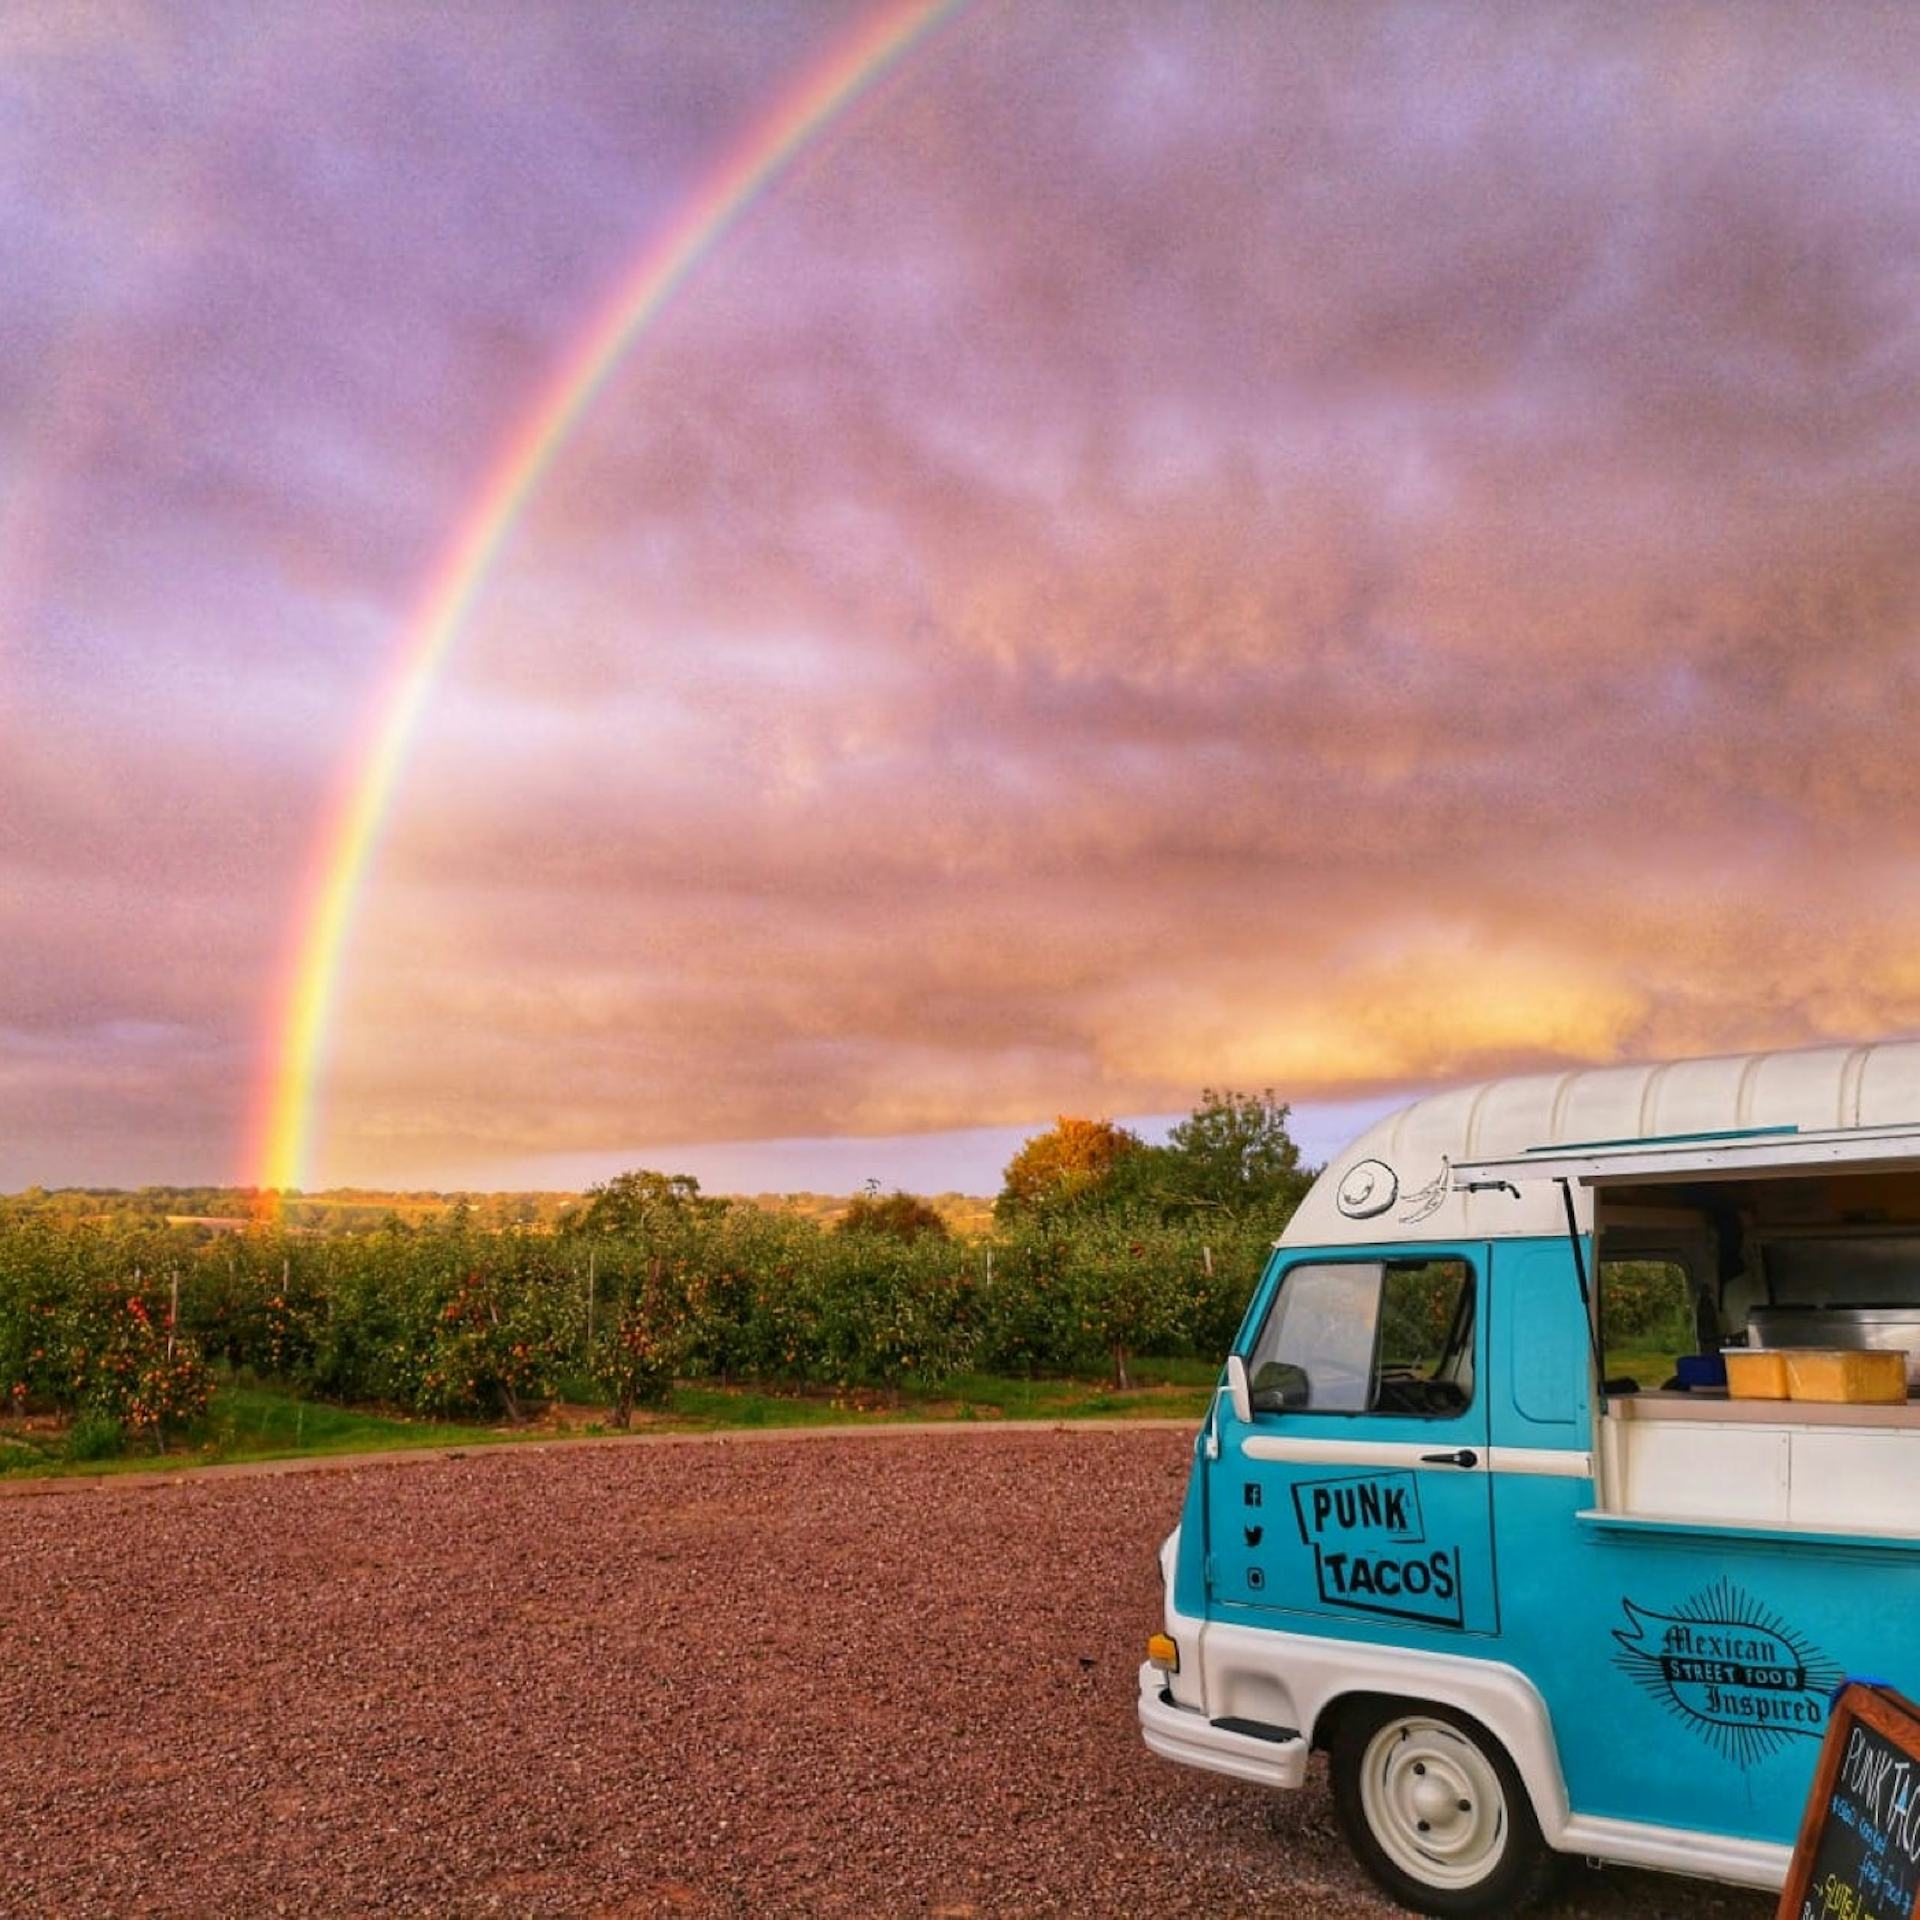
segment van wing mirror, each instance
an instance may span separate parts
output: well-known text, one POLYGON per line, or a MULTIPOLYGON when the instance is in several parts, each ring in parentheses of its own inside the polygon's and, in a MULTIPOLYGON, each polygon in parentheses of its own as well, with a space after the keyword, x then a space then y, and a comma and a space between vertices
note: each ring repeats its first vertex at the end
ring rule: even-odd
POLYGON ((1251 1424, 1253 1416, 1249 1378, 1245 1360, 1238 1353, 1229 1355, 1226 1364, 1227 1390, 1236 1420, 1244 1424, 1251 1424))

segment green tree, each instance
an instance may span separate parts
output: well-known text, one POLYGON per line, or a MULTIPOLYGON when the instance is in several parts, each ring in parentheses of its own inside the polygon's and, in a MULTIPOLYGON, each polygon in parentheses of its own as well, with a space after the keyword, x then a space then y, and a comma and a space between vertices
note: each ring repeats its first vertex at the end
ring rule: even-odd
POLYGON ((593 1375, 608 1395, 611 1423, 620 1431, 629 1430, 635 1406, 661 1406, 670 1394, 677 1368, 685 1362, 694 1336, 692 1313, 684 1287, 659 1256, 654 1256, 641 1283, 630 1293, 609 1330, 598 1340, 591 1360, 593 1375))
POLYGON ((1118 1169, 1146 1150, 1138 1135, 1110 1121, 1061 1116, 1052 1129, 1027 1139, 1005 1169, 1003 1189, 995 1204, 995 1217, 1005 1222, 1027 1212, 1080 1204, 1098 1198, 1111 1187, 1118 1169))
POLYGON ((686 1174, 667 1175, 654 1170, 630 1170, 587 1189, 587 1206, 568 1221, 569 1230, 595 1236, 647 1236, 685 1228, 717 1217, 728 1205, 723 1199, 702 1197, 698 1180, 686 1174))
POLYGON ((1066 1262, 1073 1301, 1084 1331, 1098 1342, 1110 1361, 1112 1386, 1123 1391, 1132 1387, 1131 1359, 1137 1352, 1159 1349, 1178 1335, 1189 1286, 1182 1259, 1183 1249, 1171 1230, 1153 1228, 1122 1217, 1095 1215, 1077 1221, 1065 1242, 1066 1262))
POLYGON ((1287 1129, 1291 1109, 1268 1088, 1257 1094, 1206 1088, 1189 1118, 1172 1128, 1166 1147, 1153 1150, 1141 1168, 1166 1212, 1216 1215, 1234 1223, 1253 1218, 1276 1228, 1291 1216, 1313 1181, 1314 1170, 1302 1168, 1300 1150, 1287 1129))
POLYGON ((871 1185, 867 1191, 855 1197, 833 1230, 839 1234, 872 1233, 883 1234, 909 1244, 922 1239, 945 1240, 951 1237, 946 1221, 932 1205, 920 1197, 901 1190, 883 1196, 871 1185))

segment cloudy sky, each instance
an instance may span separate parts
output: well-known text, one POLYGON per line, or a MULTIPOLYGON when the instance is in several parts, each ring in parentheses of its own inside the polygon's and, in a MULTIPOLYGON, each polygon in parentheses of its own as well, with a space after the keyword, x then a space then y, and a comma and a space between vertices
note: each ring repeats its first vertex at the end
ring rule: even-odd
MULTIPOLYGON (((1857 1037, 1920 1028, 1920 13, 1900 7, 975 3, 764 198, 620 368, 532 502, 457 644, 418 733, 349 951, 320 1137, 320 1180, 560 1184, 710 1142, 731 1185, 982 1184, 1009 1133, 1059 1112, 1176 1112, 1205 1084, 1271 1085, 1311 1110, 1514 1067, 1857 1037)), ((240 1176, 312 850, 403 632, 497 451, 636 259, 800 73, 871 13, 820 2, 43 4, 0 12, 0 1184, 240 1176)))

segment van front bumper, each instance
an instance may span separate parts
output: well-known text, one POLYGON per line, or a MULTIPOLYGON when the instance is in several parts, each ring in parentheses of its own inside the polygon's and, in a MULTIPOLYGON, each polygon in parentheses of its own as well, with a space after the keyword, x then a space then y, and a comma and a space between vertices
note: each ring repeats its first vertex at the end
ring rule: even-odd
POLYGON ((1309 1750, 1307 1741, 1296 1732, 1273 1727, 1257 1733, 1246 1729, 1253 1723, 1234 1724, 1212 1721, 1199 1711, 1174 1704, 1162 1675, 1151 1663, 1140 1667, 1138 1711, 1143 1737, 1149 1749, 1165 1758, 1269 1787, 1298 1788, 1304 1783, 1309 1750))

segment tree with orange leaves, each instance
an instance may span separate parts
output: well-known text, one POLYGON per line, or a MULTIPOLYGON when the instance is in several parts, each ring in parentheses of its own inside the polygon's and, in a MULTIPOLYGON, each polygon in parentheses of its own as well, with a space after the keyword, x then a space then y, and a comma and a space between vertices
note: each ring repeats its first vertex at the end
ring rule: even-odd
POLYGON ((1111 1180, 1116 1168, 1145 1148, 1135 1133, 1108 1120, 1060 1116, 1053 1128, 1027 1140, 1005 1169, 1003 1189, 995 1204, 996 1217, 1005 1220, 1027 1212, 1068 1204, 1093 1196, 1111 1180))

